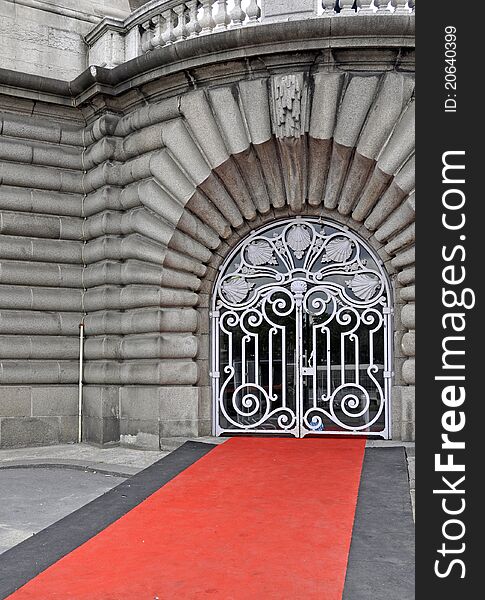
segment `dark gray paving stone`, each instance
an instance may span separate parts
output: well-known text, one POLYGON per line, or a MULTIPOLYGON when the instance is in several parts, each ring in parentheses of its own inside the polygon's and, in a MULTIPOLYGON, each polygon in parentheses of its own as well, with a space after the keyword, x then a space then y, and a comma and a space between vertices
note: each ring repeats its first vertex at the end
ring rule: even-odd
POLYGON ((415 556, 415 538, 405 451, 401 446, 389 448, 367 448, 365 453, 346 578, 343 600, 415 600, 415 578, 414 574, 415 556))

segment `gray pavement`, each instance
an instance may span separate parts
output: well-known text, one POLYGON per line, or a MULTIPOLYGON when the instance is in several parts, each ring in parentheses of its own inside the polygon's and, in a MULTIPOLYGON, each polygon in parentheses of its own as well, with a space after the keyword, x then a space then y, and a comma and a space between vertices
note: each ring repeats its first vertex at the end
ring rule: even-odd
POLYGON ((0 554, 88 503, 123 481, 124 477, 63 468, 10 468, 0 470, 0 554))
POLYGON ((105 472, 109 474, 118 474, 128 476, 132 475, 149 466, 164 456, 168 454, 168 451, 152 451, 118 447, 101 448, 85 444, 59 445, 16 449, 0 450, 0 469, 15 466, 27 466, 54 465, 105 472))
POLYGON ((52 446, 5 450, 0 450, 0 553, 10 548, 93 500, 131 476, 142 470, 169 453, 160 451, 145 451, 118 447, 100 448, 84 444, 69 444, 52 446))

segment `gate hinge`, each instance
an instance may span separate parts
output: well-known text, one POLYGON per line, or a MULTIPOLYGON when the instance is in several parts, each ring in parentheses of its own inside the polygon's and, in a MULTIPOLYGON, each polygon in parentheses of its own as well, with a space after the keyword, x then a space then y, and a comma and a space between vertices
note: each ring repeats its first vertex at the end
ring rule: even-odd
POLYGON ((210 312, 210 317, 212 318, 216 318, 220 316, 220 312, 219 310, 215 310, 210 312))
POLYGON ((213 371, 215 372, 210 372, 210 377, 215 379, 220 378, 220 372, 218 371, 213 371))
POLYGON ((392 308, 388 307, 384 307, 383 310, 383 314, 387 315, 388 314, 393 314, 394 312, 392 308))
POLYGON ((384 371, 383 376, 385 378, 391 378, 393 376, 393 372, 391 371, 384 371))

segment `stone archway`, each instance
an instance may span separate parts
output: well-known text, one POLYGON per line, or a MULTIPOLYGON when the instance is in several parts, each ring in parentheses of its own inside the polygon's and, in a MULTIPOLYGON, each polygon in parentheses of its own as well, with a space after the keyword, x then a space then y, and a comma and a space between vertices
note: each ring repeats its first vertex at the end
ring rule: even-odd
POLYGON ((286 73, 210 87, 151 104, 120 118, 110 115, 92 132, 101 138, 85 151, 85 164, 91 167, 83 178, 86 245, 84 255, 86 262, 105 256, 105 268, 86 267, 84 302, 87 334, 86 398, 98 397, 119 389, 122 422, 128 424, 121 440, 131 444, 130 418, 136 431, 150 430, 149 438, 207 434, 211 431, 208 348, 208 305, 211 286, 221 259, 250 230, 281 216, 320 214, 345 224, 368 241, 385 264, 395 287, 394 439, 413 437, 414 375, 414 107, 412 75, 395 72, 380 74, 301 72, 286 73), (142 352, 131 335, 149 334, 142 352), (89 335, 106 336, 102 346, 89 335), (128 336, 120 340, 108 336, 121 334, 128 336), (120 287, 99 288, 101 283, 120 287))

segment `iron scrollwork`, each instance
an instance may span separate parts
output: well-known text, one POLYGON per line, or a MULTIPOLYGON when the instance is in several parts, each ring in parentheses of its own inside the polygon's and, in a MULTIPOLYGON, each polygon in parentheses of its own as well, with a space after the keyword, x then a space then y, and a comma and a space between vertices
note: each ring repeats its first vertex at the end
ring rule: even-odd
POLYGON ((335 223, 311 218, 296 218, 275 223, 249 236, 228 258, 215 285, 212 303, 212 364, 216 433, 231 432, 289 433, 297 436, 325 433, 361 433, 389 437, 390 360, 390 291, 386 275, 378 259, 355 233, 335 223))

